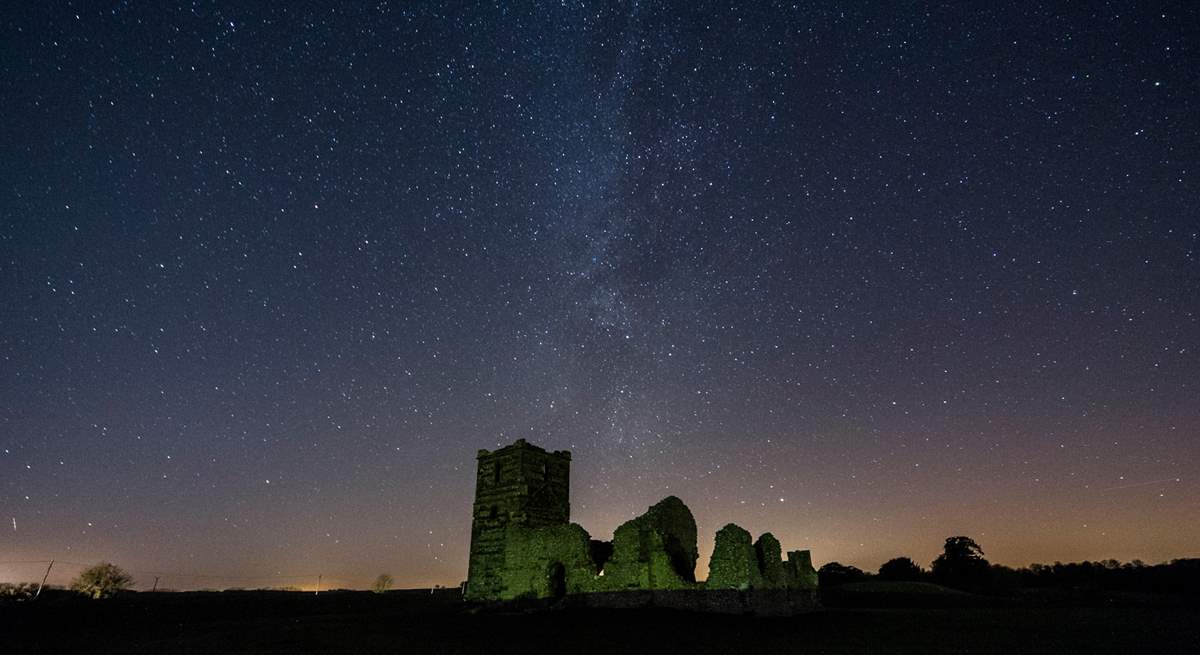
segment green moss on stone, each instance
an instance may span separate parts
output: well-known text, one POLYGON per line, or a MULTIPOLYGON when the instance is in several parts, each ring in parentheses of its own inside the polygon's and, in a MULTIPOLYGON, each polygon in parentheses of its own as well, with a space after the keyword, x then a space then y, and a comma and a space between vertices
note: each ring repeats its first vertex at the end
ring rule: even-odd
POLYGON ((533 528, 510 526, 505 539, 505 564, 500 575, 502 584, 497 598, 504 600, 530 596, 540 598, 591 591, 596 574, 589 552, 589 535, 580 525, 572 523, 567 525, 533 528))
POLYGON ((766 532, 752 545, 750 533, 731 523, 717 533, 708 582, 695 582, 695 568, 698 556, 696 523, 690 509, 673 495, 650 507, 646 513, 617 527, 612 543, 592 540, 581 526, 569 522, 569 451, 550 452, 520 440, 496 451, 479 450, 466 599, 482 601, 540 598, 602 591, 710 589, 815 589, 818 581, 807 551, 791 551, 786 562, 781 561, 779 541, 766 532))
POLYGON ((717 532, 709 569, 707 589, 740 589, 761 588, 762 578, 759 571, 757 555, 751 541, 750 533, 731 522, 717 532))
POLYGON ((567 526, 569 519, 569 483, 570 453, 565 451, 550 452, 519 439, 513 444, 495 451, 479 450, 466 597, 472 600, 491 600, 513 597, 513 593, 506 590, 508 566, 507 559, 510 528, 528 529, 567 526))
POLYGON ((597 586, 605 590, 648 589, 689 589, 695 581, 695 565, 698 557, 696 524, 692 513, 680 499, 671 495, 650 508, 646 513, 619 526, 614 534, 612 558, 604 565, 602 580, 597 580, 597 586))
POLYGON ((769 532, 761 535, 754 545, 757 560, 763 588, 774 589, 787 588, 787 577, 782 559, 780 542, 769 532))
POLYGON ((812 590, 818 588, 818 575, 811 562, 810 551, 806 550, 788 551, 788 559, 785 566, 788 588, 812 590))

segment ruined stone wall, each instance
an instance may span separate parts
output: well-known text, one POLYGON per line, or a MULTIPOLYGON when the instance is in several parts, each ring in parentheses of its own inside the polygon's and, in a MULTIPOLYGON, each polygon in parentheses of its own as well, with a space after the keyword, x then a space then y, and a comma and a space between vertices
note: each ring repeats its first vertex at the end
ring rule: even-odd
POLYGON ((761 587, 765 589, 782 589, 788 586, 784 563, 782 559, 780 542, 770 533, 765 533, 758 538, 754 545, 761 581, 761 587))
POLYGON ((784 566, 789 588, 799 589, 814 590, 818 588, 818 574, 812 565, 810 551, 806 550, 788 551, 788 560, 784 566))
POLYGON ((593 593, 567 597, 559 606, 585 608, 626 609, 655 607, 691 611, 727 614, 751 614, 763 616, 789 616, 814 610, 820 605, 816 590, 793 590, 789 589, 755 590, 716 589, 662 590, 647 590, 593 593))
POLYGON ((772 590, 815 590, 817 586, 817 573, 812 567, 809 550, 790 551, 786 563, 781 559, 781 547, 777 539, 770 533, 765 533, 751 546, 750 533, 734 524, 727 524, 717 534, 707 584, 707 589, 772 590))
POLYGON ((578 524, 534 528, 526 528, 522 526, 510 526, 507 534, 504 569, 501 574, 502 588, 499 599, 555 597, 592 591, 597 572, 589 554, 589 534, 578 524))
POLYGON ((591 540, 585 528, 569 522, 569 452, 550 452, 520 440, 495 452, 479 451, 466 598, 485 601, 570 597, 583 594, 604 596, 614 603, 648 603, 661 606, 702 607, 709 611, 790 612, 814 603, 817 578, 808 551, 790 551, 785 563, 778 540, 768 532, 752 543, 750 533, 731 522, 718 531, 706 582, 696 583, 695 568, 698 557, 696 524, 692 513, 680 499, 671 496, 650 507, 647 512, 617 527, 612 543, 591 540))
POLYGON ((716 535, 713 552, 710 560, 709 575, 707 582, 707 589, 741 589, 759 588, 763 586, 756 553, 751 541, 750 533, 737 525, 730 523, 721 528, 716 535))
POLYGON ((630 589, 686 589, 695 582, 695 567, 698 556, 696 524, 690 511, 683 502, 673 495, 651 507, 644 514, 619 526, 614 534, 612 558, 603 565, 604 574, 597 584, 598 589, 615 591, 630 589))

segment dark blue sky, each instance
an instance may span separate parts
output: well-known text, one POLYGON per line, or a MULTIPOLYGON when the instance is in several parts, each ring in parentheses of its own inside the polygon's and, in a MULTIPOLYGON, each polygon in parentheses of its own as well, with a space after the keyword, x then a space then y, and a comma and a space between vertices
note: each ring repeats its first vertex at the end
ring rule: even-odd
MULTIPOLYGON (((999 562, 1195 555, 1200 439, 1200 266, 1199 11, 1190 3, 846 7, 830 3, 564 3, 540 6, 410 3, 354 8, 61 3, 5 8, 0 48, 0 398, 0 561, 110 559, 135 571, 266 576, 317 571, 357 586, 386 569, 402 584, 453 584, 465 577, 475 450, 524 439, 574 453, 573 517, 598 537, 671 492, 685 499, 700 522, 703 562, 714 531, 729 520, 830 560, 872 567, 897 554, 928 562, 949 534, 970 534, 999 562)), ((0 579, 33 577, 19 565, 0 565, 0 579)))

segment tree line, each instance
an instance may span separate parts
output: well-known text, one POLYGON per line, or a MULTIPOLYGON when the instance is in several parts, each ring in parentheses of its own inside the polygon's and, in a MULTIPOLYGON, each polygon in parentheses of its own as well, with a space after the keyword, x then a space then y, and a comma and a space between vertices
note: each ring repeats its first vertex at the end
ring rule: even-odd
MULTIPOLYGON (((133 576, 117 565, 107 562, 102 562, 85 569, 71 581, 68 589, 93 599, 104 599, 131 590, 135 582, 133 576)), ((45 586, 44 579, 42 583, 0 583, 0 601, 30 601, 40 595, 45 586)), ((370 590, 377 594, 386 593, 393 585, 394 579, 390 574, 382 573, 374 581, 370 590)), ((275 590, 283 591, 300 591, 293 586, 275 590)), ((154 584, 157 591, 157 577, 154 584)))
POLYGON ((954 536, 946 539, 942 552, 926 570, 908 557, 897 557, 887 561, 873 574, 836 562, 827 563, 818 570, 819 585, 826 588, 871 580, 898 582, 927 582, 976 593, 1005 593, 1024 589, 1052 587, 1093 591, 1117 591, 1155 593, 1181 593, 1196 594, 1200 588, 1200 559, 1178 559, 1150 566, 1139 560, 1123 563, 1113 559, 1072 563, 1034 564, 1027 567, 1014 568, 988 562, 980 545, 968 536, 954 536))

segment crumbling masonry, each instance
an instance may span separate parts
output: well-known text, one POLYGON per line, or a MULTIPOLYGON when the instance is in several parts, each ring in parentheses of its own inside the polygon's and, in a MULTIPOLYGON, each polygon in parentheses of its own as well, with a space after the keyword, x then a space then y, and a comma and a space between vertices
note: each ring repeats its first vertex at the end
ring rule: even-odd
POLYGON ((697 528, 691 512, 681 500, 671 495, 616 529, 612 542, 594 541, 583 527, 570 522, 569 483, 571 455, 565 451, 550 452, 521 440, 496 451, 479 450, 466 598, 478 601, 595 596, 631 598, 631 592, 642 592, 643 604, 680 604, 710 609, 715 597, 747 608, 756 603, 810 607, 815 601, 817 577, 807 550, 788 552, 784 561, 778 540, 768 532, 752 542, 750 533, 731 523, 718 530, 706 582, 696 582, 697 528))

